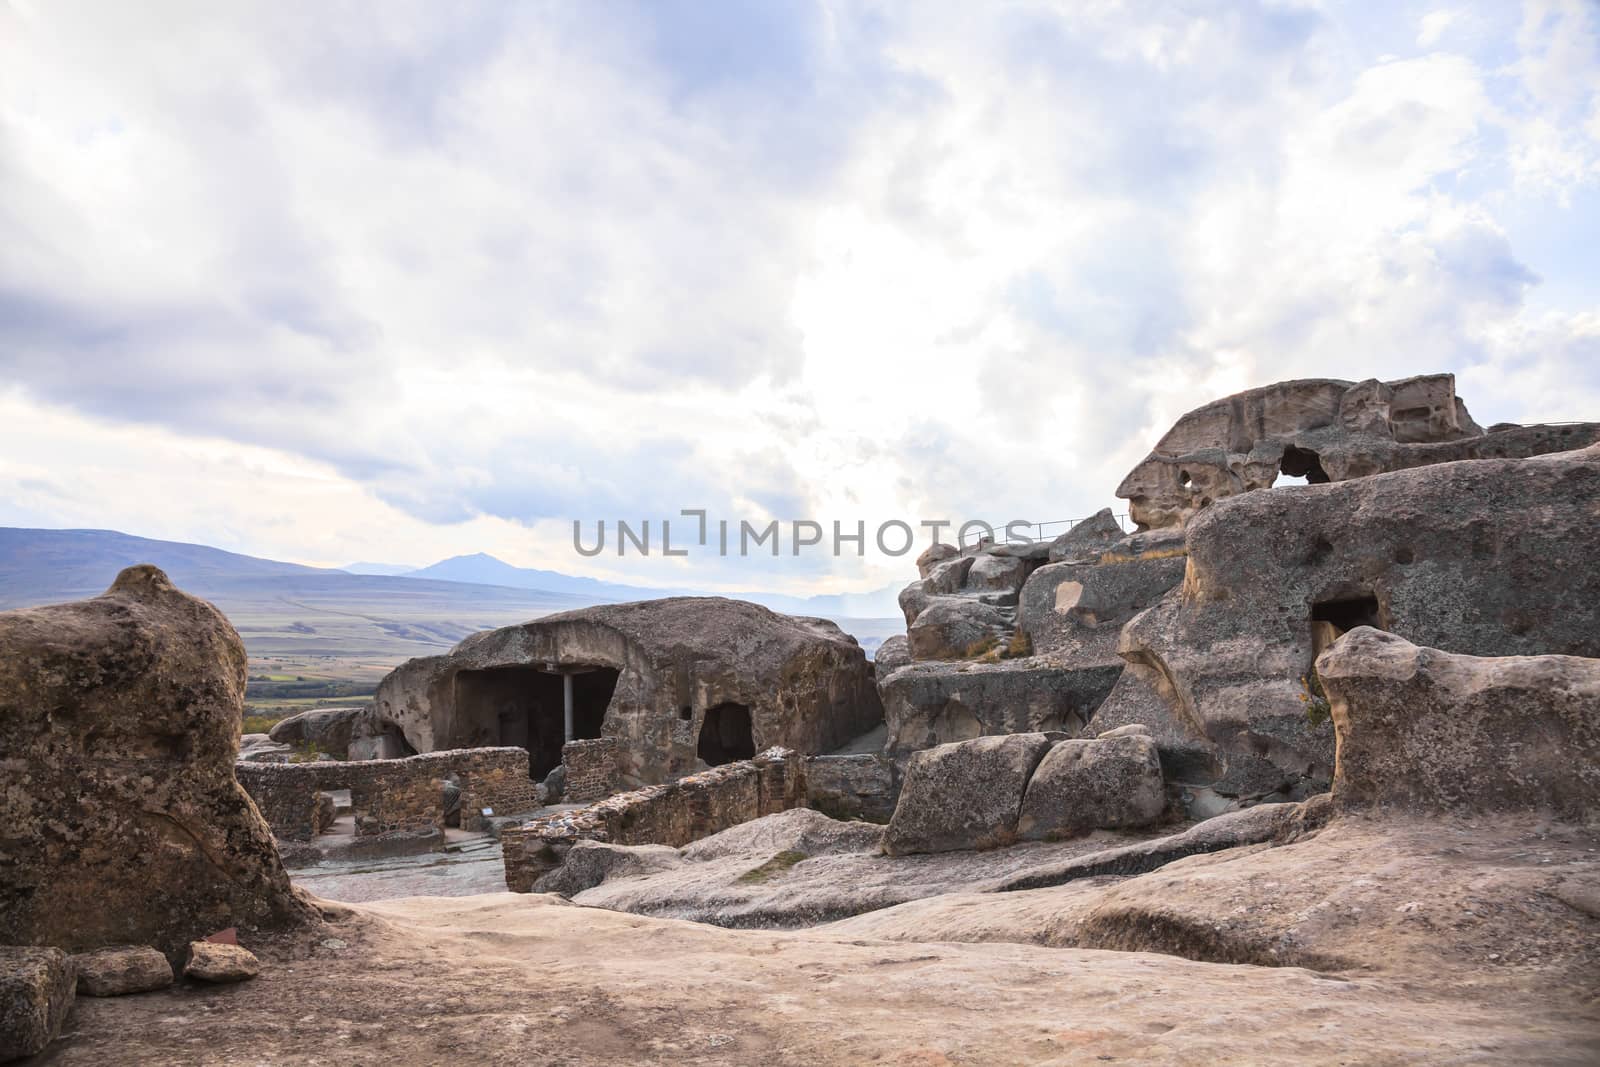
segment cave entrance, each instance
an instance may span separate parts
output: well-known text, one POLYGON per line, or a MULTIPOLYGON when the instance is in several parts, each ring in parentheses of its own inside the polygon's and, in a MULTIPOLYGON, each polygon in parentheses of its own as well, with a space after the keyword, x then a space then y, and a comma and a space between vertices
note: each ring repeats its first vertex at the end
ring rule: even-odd
POLYGON ((747 706, 732 702, 719 704, 707 709, 700 730, 697 753, 701 760, 712 766, 753 758, 755 751, 751 713, 747 706))
POLYGON ((1279 475, 1273 484, 1274 486, 1298 484, 1324 484, 1331 481, 1321 464, 1319 455, 1311 450, 1290 446, 1285 449, 1280 461, 1279 475))
POLYGON ((1371 594, 1359 594, 1319 601, 1312 604, 1311 615, 1313 638, 1313 659, 1345 633, 1359 626, 1368 626, 1384 630, 1381 607, 1376 596, 1371 594))
POLYGON ((547 670, 525 664, 459 672, 455 679, 455 727, 447 741, 451 747, 509 746, 526 748, 530 755, 530 777, 539 781, 561 763, 562 747, 567 740, 601 737, 604 717, 619 676, 617 669, 598 667, 561 667, 547 670), (571 711, 569 732, 568 711, 569 694, 571 711))

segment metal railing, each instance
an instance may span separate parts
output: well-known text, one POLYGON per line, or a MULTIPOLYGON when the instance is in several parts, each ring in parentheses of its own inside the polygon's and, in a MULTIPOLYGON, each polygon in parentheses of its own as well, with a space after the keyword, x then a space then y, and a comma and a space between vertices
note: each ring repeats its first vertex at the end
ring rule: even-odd
MULTIPOLYGON (((1032 540, 1036 542, 1050 540, 1067 532, 1087 519, 1073 519, 1026 523, 1027 528, 1032 531, 1032 540)), ((1006 520, 1006 521, 987 523, 993 530, 995 543, 1005 543, 1007 539, 1007 523, 1014 523, 1013 531, 1021 527, 1023 520, 1006 520)), ((968 536, 962 537, 958 529, 958 548, 964 549, 979 545, 986 536, 980 529, 968 529, 968 536)), ((1128 513, 1117 513, 1112 515, 1124 533, 1133 533, 1135 528, 1128 513)))

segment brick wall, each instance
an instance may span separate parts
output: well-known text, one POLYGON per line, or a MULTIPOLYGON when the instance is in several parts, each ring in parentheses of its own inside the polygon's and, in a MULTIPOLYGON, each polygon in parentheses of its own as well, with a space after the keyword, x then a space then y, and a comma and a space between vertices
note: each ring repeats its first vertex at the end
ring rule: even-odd
POLYGON ((508 889, 529 893, 538 878, 560 865, 569 846, 581 838, 628 845, 654 843, 680 846, 743 822, 806 804, 805 760, 791 751, 774 747, 750 760, 727 764, 669 783, 618 794, 580 809, 555 814, 501 830, 501 841, 508 889))
POLYGON ((573 803, 584 803, 605 798, 618 791, 618 756, 621 744, 616 738, 602 738, 569 741, 563 748, 562 762, 565 768, 565 784, 563 801, 573 803))
POLYGON ((315 836, 319 828, 317 793, 348 787, 358 836, 443 827, 443 793, 445 776, 454 773, 462 784, 463 813, 491 806, 499 813, 534 809, 535 784, 529 780, 528 752, 520 747, 445 750, 396 760, 324 761, 295 764, 236 763, 236 777, 256 803, 277 837, 286 840, 305 840, 315 836))

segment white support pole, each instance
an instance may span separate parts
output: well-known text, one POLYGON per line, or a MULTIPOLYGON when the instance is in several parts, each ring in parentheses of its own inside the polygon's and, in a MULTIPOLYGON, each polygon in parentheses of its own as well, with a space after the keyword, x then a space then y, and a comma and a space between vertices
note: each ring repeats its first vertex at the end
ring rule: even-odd
POLYGON ((573 740, 574 734, 573 685, 573 675, 566 672, 563 676, 564 718, 565 741, 569 742, 573 740))

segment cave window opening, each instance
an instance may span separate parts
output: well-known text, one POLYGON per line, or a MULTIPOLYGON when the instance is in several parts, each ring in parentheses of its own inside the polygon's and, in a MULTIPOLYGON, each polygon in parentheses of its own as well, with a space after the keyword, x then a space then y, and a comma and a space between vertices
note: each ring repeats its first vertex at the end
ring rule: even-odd
POLYGON ((1384 630, 1381 607, 1376 596, 1368 593, 1332 598, 1313 603, 1311 611, 1312 645, 1312 662, 1345 633, 1359 626, 1368 626, 1384 630))
POLYGON ((1292 446, 1286 448, 1280 461, 1279 473, 1272 487, 1308 484, 1325 484, 1331 481, 1320 461, 1320 458, 1316 452, 1292 446))
POLYGON ((1371 594, 1323 601, 1312 605, 1312 621, 1331 623, 1343 633, 1360 626, 1367 626, 1382 629, 1380 608, 1377 598, 1371 594))
POLYGON ((700 759, 712 766, 754 758, 755 752, 751 714, 747 706, 731 702, 716 705, 706 710, 700 731, 697 752, 700 759))

